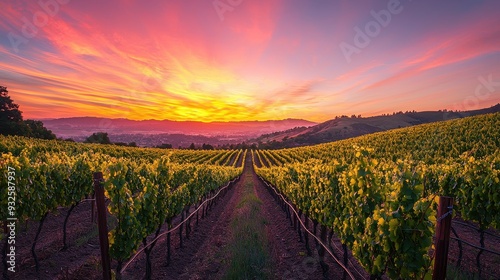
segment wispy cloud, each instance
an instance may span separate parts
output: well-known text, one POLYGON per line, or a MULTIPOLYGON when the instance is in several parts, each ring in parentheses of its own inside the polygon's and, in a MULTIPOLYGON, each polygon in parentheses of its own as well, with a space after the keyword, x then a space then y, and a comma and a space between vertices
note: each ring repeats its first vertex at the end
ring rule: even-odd
POLYGON ((6 0, 0 12, 0 84, 6 86, 27 117, 34 118, 85 116, 127 117, 132 119, 227 120, 294 118, 307 118, 317 121, 325 120, 341 114, 369 114, 385 110, 396 111, 404 107, 420 110, 446 107, 453 102, 458 102, 470 93, 473 81, 479 75, 500 74, 498 66, 491 61, 500 59, 500 22, 495 12, 499 7, 498 2, 468 3, 473 6, 449 12, 446 7, 453 1, 427 6, 437 14, 424 22, 425 3, 406 3, 404 17, 394 18, 390 26, 351 64, 347 65, 337 47, 339 43, 352 35, 352 28, 367 21, 371 10, 381 9, 383 5, 370 3, 359 6, 348 1, 308 3, 297 1, 244 1, 221 21, 210 2, 155 1, 68 1, 43 26, 37 27, 36 35, 14 49, 9 34, 22 35, 27 21, 32 23, 34 14, 43 10, 37 1, 22 1, 6 0), (451 93, 455 98, 429 99, 430 94, 451 93), (418 24, 434 24, 436 28, 418 28, 418 24), (406 20, 420 19, 409 25, 406 20))

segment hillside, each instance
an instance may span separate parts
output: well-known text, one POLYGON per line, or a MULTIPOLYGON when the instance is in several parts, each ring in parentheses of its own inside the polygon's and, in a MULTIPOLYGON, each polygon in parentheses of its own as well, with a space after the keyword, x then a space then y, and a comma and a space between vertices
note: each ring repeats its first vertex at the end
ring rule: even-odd
POLYGON ((292 147, 323 143, 355 137, 376 132, 422 124, 459 118, 496 112, 500 112, 500 104, 488 108, 462 112, 440 111, 409 112, 405 113, 400 112, 395 114, 362 118, 357 118, 343 117, 330 120, 311 127, 299 127, 285 131, 266 134, 250 141, 256 143, 264 143, 264 146, 271 148, 292 147))
POLYGON ((239 142, 242 138, 247 139, 252 137, 256 137, 262 134, 288 129, 299 126, 311 126, 317 124, 306 120, 293 119, 261 121, 217 122, 185 121, 157 120, 144 120, 140 121, 125 119, 116 119, 89 117, 74 117, 68 118, 42 120, 44 126, 53 131, 58 137, 79 139, 79 138, 88 136, 95 132, 107 132, 111 135, 136 134, 152 135, 163 134, 176 134, 193 135, 212 136, 237 137, 239 142))

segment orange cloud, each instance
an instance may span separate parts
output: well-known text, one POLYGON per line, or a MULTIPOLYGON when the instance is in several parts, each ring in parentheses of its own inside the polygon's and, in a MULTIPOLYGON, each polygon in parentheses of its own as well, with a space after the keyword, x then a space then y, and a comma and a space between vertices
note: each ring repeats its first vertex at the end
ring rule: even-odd
MULTIPOLYGON (((417 44, 380 50, 375 42, 363 51, 364 59, 349 66, 337 61, 339 41, 352 37, 352 28, 365 20, 375 6, 371 3, 357 6, 347 1, 339 3, 292 4, 281 0, 263 1, 243 1, 220 20, 211 2, 153 1, 73 1, 61 6, 57 14, 50 17, 46 25, 38 29, 37 35, 21 45, 18 52, 14 52, 7 37, 10 31, 21 35, 24 17, 28 18, 41 9, 37 2, 8 0, 0 12, 0 78, 29 118, 84 116, 126 117, 132 119, 164 119, 217 121, 300 117, 320 121, 337 115, 378 111, 385 101, 395 107, 404 106, 407 100, 417 100, 424 93, 413 90, 421 84, 432 88, 437 81, 466 80, 464 76, 454 77, 444 74, 436 80, 425 75, 430 71, 436 71, 460 62, 469 62, 478 68, 486 64, 477 61, 485 54, 497 54, 500 49, 500 24, 491 16, 483 17, 486 7, 469 17, 462 25, 419 34, 423 39, 417 44), (460 32, 446 32, 458 28, 460 32)), ((388 27, 383 34, 405 38, 388 27)), ((405 13, 413 13, 409 6, 405 13)))

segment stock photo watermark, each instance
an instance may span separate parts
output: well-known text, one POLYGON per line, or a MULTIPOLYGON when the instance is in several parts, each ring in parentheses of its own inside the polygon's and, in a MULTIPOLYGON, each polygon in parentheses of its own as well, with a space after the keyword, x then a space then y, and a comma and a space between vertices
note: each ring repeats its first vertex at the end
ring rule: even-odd
POLYGON ((287 270, 284 272, 282 277, 285 279, 308 279, 316 272, 319 265, 320 261, 319 257, 315 256, 316 257, 308 256, 302 260, 300 266, 290 269, 292 270, 287 270))
POLYGON ((14 167, 8 166, 7 173, 7 192, 7 218, 5 222, 6 246, 6 256, 7 270, 10 272, 16 272, 16 225, 17 221, 16 214, 16 171, 14 167))
POLYGON ((444 116, 444 119, 448 119, 450 117, 450 113, 454 111, 463 112, 479 108, 481 101, 484 101, 491 97, 492 94, 496 92, 499 87, 500 89, 500 79, 496 81, 493 80, 493 74, 490 74, 486 77, 482 76, 478 76, 477 79, 478 83, 474 89, 474 93, 469 95, 460 103, 455 103, 452 107, 451 111, 446 113, 444 116))
POLYGON ((352 44, 344 41, 339 44, 339 46, 348 64, 352 61, 352 55, 361 53, 362 49, 366 48, 372 41, 376 37, 381 33, 382 29, 387 27, 390 23, 394 15, 400 14, 403 10, 403 6, 399 0, 390 0, 387 5, 387 8, 379 11, 371 10, 370 13, 373 19, 367 22, 364 26, 364 29, 358 26, 354 27, 354 35, 352 44))
MULTIPOLYGON (((146 96, 146 91, 156 90, 160 89, 162 83, 166 78, 164 74, 162 78, 155 77, 159 75, 144 75, 142 79, 141 78, 141 83, 139 87, 129 92, 128 92, 127 96, 121 96, 117 104, 111 105, 111 108, 116 108, 120 104, 128 104, 127 99, 144 100, 146 96)), ((99 129, 102 129, 109 133, 116 131, 116 126, 114 125, 112 120, 108 119, 102 119, 99 124, 99 129)), ((131 114, 129 107, 126 113, 123 114, 126 116, 131 114)), ((155 74, 159 74, 157 71, 155 74)))
POLYGON ((39 9, 32 14, 31 18, 25 17, 25 16, 21 18, 22 26, 18 32, 9 32, 8 37, 12 48, 17 54, 19 51, 19 47, 23 44, 28 43, 30 39, 36 37, 39 32, 39 30, 43 28, 49 23, 50 19, 54 17, 59 13, 61 5, 65 5, 71 1, 69 0, 41 0, 37 2, 39 9))
POLYGON ((243 0, 214 0, 212 3, 215 10, 220 20, 220 21, 224 21, 225 17, 224 16, 225 13, 234 11, 234 9, 238 6, 243 3, 243 0))

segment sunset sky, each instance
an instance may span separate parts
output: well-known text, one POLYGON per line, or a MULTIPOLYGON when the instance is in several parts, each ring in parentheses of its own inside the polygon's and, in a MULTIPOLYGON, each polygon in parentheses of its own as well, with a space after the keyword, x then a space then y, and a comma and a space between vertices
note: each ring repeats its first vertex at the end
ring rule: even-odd
POLYGON ((2 0, 0 4, 0 84, 7 87, 12 98, 20 105, 25 118, 35 119, 80 116, 94 116, 115 118, 220 121, 301 118, 319 122, 341 115, 361 114, 367 116, 397 111, 450 109, 467 110, 490 106, 500 102, 500 1, 454 0, 439 1, 407 0, 403 1, 251 0, 156 0, 150 1, 120 0, 50 0, 32 1, 2 0))

